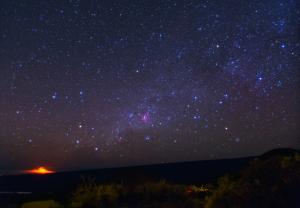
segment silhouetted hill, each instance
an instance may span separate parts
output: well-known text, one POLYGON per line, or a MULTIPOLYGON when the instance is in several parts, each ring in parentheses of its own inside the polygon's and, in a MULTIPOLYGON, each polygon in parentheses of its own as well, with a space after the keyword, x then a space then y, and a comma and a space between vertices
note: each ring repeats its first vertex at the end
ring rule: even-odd
POLYGON ((296 153, 300 153, 300 150, 298 150, 290 148, 277 148, 279 149, 274 149, 265 153, 264 154, 260 156, 260 158, 265 159, 276 156, 280 156, 284 155, 287 156, 291 156, 295 154, 296 153))
POLYGON ((258 158, 264 159, 278 155, 291 155, 300 151, 292 149, 275 149, 257 157, 252 157, 231 159, 200 161, 163 164, 130 167, 110 168, 103 169, 68 172, 63 172, 46 175, 32 175, 28 174, 20 175, 8 175, 0 176, 0 192, 8 191, 12 192, 17 191, 44 192, 65 192, 73 189, 82 181, 82 177, 95 179, 97 183, 121 182, 129 185, 149 181, 153 181, 163 179, 173 182, 187 184, 208 183, 215 182, 217 178, 226 174, 235 174, 248 165, 249 161, 258 158))
POLYGON ((206 208, 212 208, 217 207, 221 208, 230 207, 242 208, 261 207, 276 207, 280 208, 285 207, 300 207, 300 203, 299 199, 300 193, 300 151, 291 149, 277 149, 268 152, 250 162, 248 166, 244 168, 236 176, 225 176, 220 178, 218 187, 209 199, 205 207, 206 208))
POLYGON ((249 161, 253 159, 253 157, 246 157, 248 158, 229 159, 205 161, 175 163, 165 164, 151 165, 131 167, 111 168, 95 170, 91 170, 70 172, 64 172, 47 175, 32 175, 28 174, 20 175, 12 175, 0 176, 0 191, 17 191, 46 192, 67 191, 72 189, 82 181, 82 177, 91 178, 95 178, 97 183, 122 182, 127 184, 131 184, 148 181, 163 179, 174 182, 187 184, 192 183, 206 183, 215 181, 219 177, 225 174, 230 174, 236 172, 247 165, 249 161))

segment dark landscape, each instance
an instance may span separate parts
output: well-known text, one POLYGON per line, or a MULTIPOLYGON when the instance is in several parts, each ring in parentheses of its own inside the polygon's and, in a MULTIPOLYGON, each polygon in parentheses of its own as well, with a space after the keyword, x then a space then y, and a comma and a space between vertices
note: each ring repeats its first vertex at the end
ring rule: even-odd
MULTIPOLYGON (((4 175, 0 177, 0 207, 23 207, 29 202, 46 202, 48 208, 53 201, 58 204, 53 207, 181 207, 282 207, 286 205, 290 207, 296 207, 300 205, 298 198, 300 191, 300 151, 289 149, 276 149, 260 156, 244 158, 193 162, 188 162, 130 167, 110 168, 106 169, 56 173, 43 175, 24 174, 20 175, 4 175), (104 187, 102 191, 110 187, 110 192, 104 193, 101 199, 101 194, 94 198, 92 196, 100 186, 104 187), (142 193, 135 191, 140 187, 144 186, 142 193), (234 190, 232 186, 236 186, 239 190, 234 190), (239 197, 236 193, 243 193, 239 197), (243 181, 242 185, 237 183, 243 181), (79 204, 74 204, 79 200, 79 204), (263 193, 268 195, 260 195, 263 193)), ((44 205, 34 205, 28 207, 44 207, 44 205)))

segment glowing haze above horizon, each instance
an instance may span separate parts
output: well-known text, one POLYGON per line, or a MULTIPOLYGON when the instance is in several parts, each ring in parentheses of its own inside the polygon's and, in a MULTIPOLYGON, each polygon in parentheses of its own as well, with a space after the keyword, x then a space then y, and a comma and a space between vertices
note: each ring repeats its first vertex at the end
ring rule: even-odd
POLYGON ((95 168, 184 161, 241 157, 260 154, 271 149, 285 147, 300 148, 299 131, 299 38, 300 8, 296 0, 237 1, 145 0, 93 1, 74 0, 62 1, 30 1, 2 0, 0 7, 0 171, 27 169, 43 166, 58 170, 95 168))

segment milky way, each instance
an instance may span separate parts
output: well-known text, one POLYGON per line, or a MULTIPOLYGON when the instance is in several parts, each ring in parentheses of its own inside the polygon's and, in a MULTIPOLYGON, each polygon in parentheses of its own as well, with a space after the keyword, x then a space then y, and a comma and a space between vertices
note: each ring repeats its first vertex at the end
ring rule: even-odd
POLYGON ((296 0, 240 1, 141 0, 99 1, 81 1, 77 0, 61 1, 29 1, 1 0, 0 9, 0 170, 22 169, 39 165, 49 166, 59 170, 92 168, 196 160, 239 157, 260 154, 270 149, 284 147, 300 148, 299 125, 299 39, 300 7, 296 0))

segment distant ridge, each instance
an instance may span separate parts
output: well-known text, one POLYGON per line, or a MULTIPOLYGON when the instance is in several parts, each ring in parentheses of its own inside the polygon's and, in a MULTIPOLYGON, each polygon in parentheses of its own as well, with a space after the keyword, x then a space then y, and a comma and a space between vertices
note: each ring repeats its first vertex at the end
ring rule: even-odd
POLYGON ((216 181, 217 178, 225 174, 234 174, 242 168, 248 165, 249 161, 253 160, 255 157, 248 157, 246 158, 228 159, 174 163, 128 167, 112 168, 67 172, 59 172, 54 174, 44 175, 32 175, 28 174, 18 175, 8 175, 0 176, 0 191, 19 191, 42 192, 64 192, 72 190, 79 184, 82 183, 82 177, 95 179, 97 183, 110 183, 114 182, 119 183, 133 184, 150 181, 155 181, 163 179, 167 180, 171 182, 186 184, 197 183, 208 183, 216 181))
POLYGON ((267 152, 261 155, 260 158, 265 159, 276 156, 281 156, 285 155, 287 156, 291 156, 297 153, 300 154, 300 150, 295 149, 291 148, 277 148, 279 149, 274 149, 267 152))
POLYGON ((199 184, 215 182, 218 178, 227 174, 236 174, 241 170, 248 166, 249 162, 257 158, 263 160, 278 156, 287 155, 293 155, 296 153, 300 153, 300 150, 297 150, 289 148, 281 148, 269 151, 259 156, 231 159, 184 162, 160 164, 149 165, 129 167, 110 168, 91 170, 87 170, 67 172, 60 172, 48 175, 32 175, 28 174, 18 175, 6 175, 0 176, 0 191, 20 191, 43 192, 65 192, 73 189, 82 182, 82 177, 95 179, 97 183, 118 183, 133 184, 150 181, 154 181, 164 179, 172 182, 186 184, 199 184))

